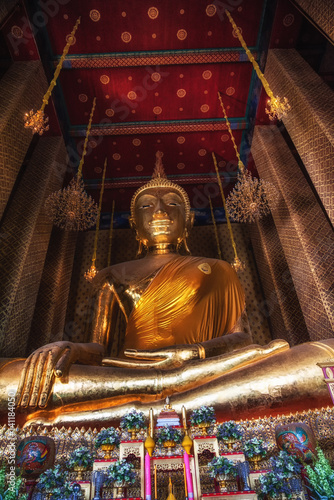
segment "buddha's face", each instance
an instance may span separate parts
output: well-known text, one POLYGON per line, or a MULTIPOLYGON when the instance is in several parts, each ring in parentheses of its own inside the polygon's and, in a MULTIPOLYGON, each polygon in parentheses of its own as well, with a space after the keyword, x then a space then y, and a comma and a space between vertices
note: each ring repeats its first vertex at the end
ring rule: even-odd
POLYGON ((168 188, 153 188, 145 191, 140 195, 136 201, 134 213, 134 221, 139 238, 145 246, 150 247, 161 244, 177 244, 183 237, 187 222, 185 215, 185 208, 183 200, 178 193, 168 188))

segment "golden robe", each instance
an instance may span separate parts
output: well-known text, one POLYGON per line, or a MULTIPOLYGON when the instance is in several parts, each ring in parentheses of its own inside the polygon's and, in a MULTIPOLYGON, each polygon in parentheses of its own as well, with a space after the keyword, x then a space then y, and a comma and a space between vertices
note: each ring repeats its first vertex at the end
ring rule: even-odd
POLYGON ((239 280, 233 268, 226 262, 219 260, 196 257, 180 257, 174 259, 161 268, 143 293, 129 316, 125 336, 125 342, 124 349, 154 349, 179 344, 192 344, 209 340, 230 333, 245 309, 245 295, 239 280))

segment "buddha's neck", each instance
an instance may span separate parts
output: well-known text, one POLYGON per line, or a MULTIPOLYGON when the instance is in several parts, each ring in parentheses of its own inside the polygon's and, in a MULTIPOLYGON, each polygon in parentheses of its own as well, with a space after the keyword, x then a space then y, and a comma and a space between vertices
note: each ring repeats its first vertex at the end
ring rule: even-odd
POLYGON ((168 243, 161 243, 153 246, 149 247, 147 251, 148 255, 159 255, 174 254, 178 254, 176 245, 168 243))

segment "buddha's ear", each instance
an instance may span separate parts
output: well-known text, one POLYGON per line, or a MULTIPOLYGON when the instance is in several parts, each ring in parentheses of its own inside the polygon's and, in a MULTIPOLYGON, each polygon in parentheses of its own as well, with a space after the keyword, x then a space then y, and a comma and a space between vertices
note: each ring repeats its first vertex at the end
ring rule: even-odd
POLYGON ((190 213, 187 225, 187 229, 189 230, 193 227, 195 218, 195 212, 190 212, 190 213))
POLYGON ((128 219, 129 221, 130 228, 136 230, 136 226, 134 218, 130 216, 128 219))

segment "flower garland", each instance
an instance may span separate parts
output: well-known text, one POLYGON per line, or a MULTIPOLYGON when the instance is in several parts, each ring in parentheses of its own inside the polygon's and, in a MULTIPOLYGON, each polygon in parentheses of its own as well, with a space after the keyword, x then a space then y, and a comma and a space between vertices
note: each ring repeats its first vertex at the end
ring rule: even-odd
POLYGON ((256 437, 248 440, 244 442, 243 449, 244 453, 247 458, 251 458, 259 454, 262 458, 266 455, 267 451, 267 447, 262 439, 259 439, 256 437))
POLYGON ((113 483, 118 482, 123 482, 129 484, 134 484, 136 476, 134 469, 134 464, 130 463, 124 459, 115 462, 110 465, 106 470, 107 478, 105 482, 106 485, 109 486, 113 483))
POLYGON ((69 460, 67 461, 67 465, 70 469, 71 468, 75 466, 92 467, 92 466, 94 462, 94 453, 93 455, 88 447, 79 447, 78 449, 74 450, 71 454, 69 460))
POLYGON ((219 457, 214 457, 212 461, 208 463, 209 473, 210 477, 215 477, 220 474, 228 474, 234 476, 238 475, 237 474, 237 468, 234 462, 230 460, 223 456, 217 456, 219 457))
POLYGON ((113 427, 109 427, 109 428, 101 430, 96 437, 95 442, 95 447, 98 448, 102 446, 100 445, 107 444, 113 444, 117 446, 120 444, 120 437, 118 431, 113 427))
POLYGON ((198 409, 195 409, 192 413, 190 417, 190 421, 192 425, 197 425, 205 423, 209 423, 212 424, 216 422, 215 416, 214 409, 213 407, 202 406, 198 409))
POLYGON ((157 443, 162 444, 166 442, 167 441, 173 441, 176 443, 180 443, 182 438, 181 432, 180 430, 167 425, 165 425, 165 426, 159 429, 157 433, 156 439, 157 443))
POLYGON ((233 439, 240 440, 242 437, 244 432, 240 425, 236 424, 236 422, 231 420, 232 421, 224 422, 223 424, 219 424, 217 427, 216 435, 218 440, 222 440, 233 439))
POLYGON ((138 430, 142 428, 146 427, 144 413, 133 409, 123 417, 122 417, 121 421, 120 426, 123 429, 136 429, 138 430))

